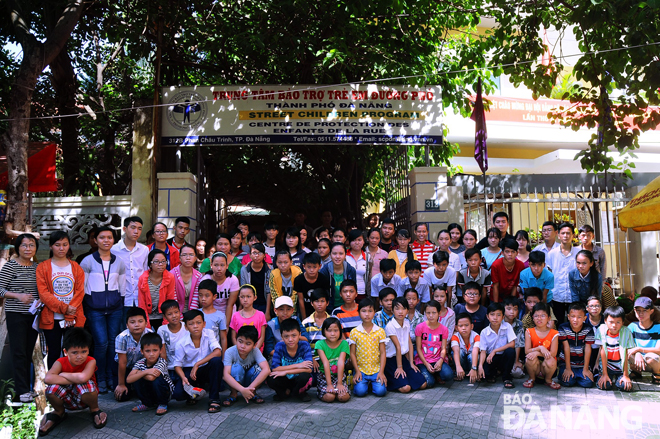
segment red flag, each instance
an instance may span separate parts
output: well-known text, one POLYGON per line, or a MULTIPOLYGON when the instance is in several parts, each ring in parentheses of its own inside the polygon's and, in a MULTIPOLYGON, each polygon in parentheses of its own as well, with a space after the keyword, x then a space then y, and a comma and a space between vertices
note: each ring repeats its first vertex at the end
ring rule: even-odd
POLYGON ((482 90, 482 82, 480 77, 477 86, 477 95, 472 114, 471 119, 475 121, 475 148, 474 157, 483 173, 487 171, 488 167, 487 144, 486 146, 487 135, 485 113, 483 105, 482 90))
MULTIPOLYGON (((57 148, 54 143, 50 143, 38 152, 28 158, 28 191, 33 192, 44 192, 57 191, 58 187, 56 177, 56 154, 57 148)), ((8 173, 5 172, 0 175, 0 189, 6 189, 8 182, 8 173)))

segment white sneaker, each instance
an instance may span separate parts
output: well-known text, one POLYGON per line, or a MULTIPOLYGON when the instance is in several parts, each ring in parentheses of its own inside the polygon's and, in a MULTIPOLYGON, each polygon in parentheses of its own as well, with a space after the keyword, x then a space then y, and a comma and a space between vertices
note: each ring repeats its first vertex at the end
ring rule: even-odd
POLYGON ((184 391, 190 395, 191 399, 195 400, 204 398, 207 394, 207 393, 204 389, 200 388, 194 387, 191 385, 184 385, 184 391))
POLYGON ((27 392, 29 393, 25 393, 19 396, 20 401, 23 403, 29 403, 33 402, 35 397, 36 397, 36 393, 34 392, 27 392))
POLYGON ((525 373, 523 369, 518 367, 514 367, 512 370, 512 376, 517 379, 523 378, 525 375, 525 373))

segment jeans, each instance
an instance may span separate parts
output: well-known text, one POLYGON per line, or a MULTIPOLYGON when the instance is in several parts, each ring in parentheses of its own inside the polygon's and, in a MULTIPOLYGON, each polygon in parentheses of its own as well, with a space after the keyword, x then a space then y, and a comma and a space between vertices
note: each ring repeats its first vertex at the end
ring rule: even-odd
POLYGON ((119 308, 113 311, 104 312, 87 308, 85 313, 94 342, 94 358, 96 359, 98 369, 96 375, 100 390, 105 386, 113 389, 117 382, 117 373, 114 359, 115 353, 115 340, 118 335, 126 325, 121 319, 123 314, 123 308, 119 308))
POLYGON ((371 382, 372 391, 376 396, 381 397, 385 396, 387 392, 387 387, 376 380, 378 374, 367 375, 363 373, 361 373, 362 379, 358 382, 354 382, 353 392, 356 397, 362 397, 368 395, 369 385, 371 382))
POLYGON ((31 314, 25 314, 17 312, 6 312, 6 320, 9 344, 12 357, 12 364, 16 395, 20 395, 32 391, 31 380, 31 376, 32 354, 37 340, 38 334, 32 327, 35 316, 31 314))
POLYGON ((485 361, 483 366, 486 379, 494 379, 498 370, 502 373, 503 380, 512 380, 512 371, 515 360, 515 352, 514 348, 508 348, 500 354, 495 354, 491 363, 485 361))
POLYGON ((171 396, 171 390, 169 385, 162 375, 151 381, 147 380, 143 378, 133 383, 133 387, 138 397, 144 405, 150 407, 158 405, 167 405, 171 396))
MULTIPOLYGON (((190 384, 195 387, 204 387, 204 384, 209 383, 209 400, 214 401, 219 400, 219 392, 221 391, 223 368, 223 362, 221 357, 214 357, 205 365, 198 368, 196 374, 197 379, 193 381, 190 377, 190 373, 193 367, 182 367, 183 371, 190 384)), ((183 388, 183 382, 180 380, 177 381, 174 393, 174 398, 179 401, 190 398, 183 388)))
POLYGON ((472 352, 470 349, 470 352, 465 352, 465 353, 461 351, 459 354, 460 358, 460 364, 465 373, 466 374, 470 372, 472 368, 472 352))
POLYGON ((612 383, 606 383, 603 387, 597 386, 602 390, 611 390, 615 387, 622 391, 629 392, 632 390, 625 390, 623 382, 623 373, 616 373, 608 370, 608 375, 612 383))
POLYGON ((246 387, 250 386, 256 379, 262 370, 257 364, 253 365, 250 369, 246 370, 238 363, 234 363, 231 367, 230 374, 241 386, 246 387))
POLYGON ((440 372, 431 372, 422 364, 416 364, 422 374, 426 380, 427 384, 427 389, 435 385, 436 381, 435 375, 439 375, 440 379, 441 380, 446 382, 454 379, 454 372, 449 365, 445 362, 443 362, 440 372))
POLYGON ((55 320, 54 325, 52 329, 44 329, 43 331, 48 352, 47 363, 48 370, 50 370, 55 362, 62 356, 62 341, 64 334, 71 328, 61 328, 59 324, 60 320, 55 320))
POLYGON ((574 375, 568 381, 564 381, 562 378, 566 368, 563 364, 559 369, 558 374, 558 379, 560 384, 565 387, 571 387, 577 385, 583 388, 590 388, 594 386, 595 382, 588 378, 583 375, 583 370, 582 366, 571 367, 571 371, 572 371, 574 375))

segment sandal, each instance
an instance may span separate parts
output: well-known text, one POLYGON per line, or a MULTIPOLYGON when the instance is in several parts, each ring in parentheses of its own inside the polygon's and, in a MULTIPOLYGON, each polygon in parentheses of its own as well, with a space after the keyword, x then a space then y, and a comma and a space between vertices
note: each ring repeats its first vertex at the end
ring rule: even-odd
POLYGON ((523 383, 523 387, 528 388, 533 388, 535 385, 535 379, 532 379, 530 378, 523 383))
POLYGON ((652 373, 651 379, 651 383, 654 384, 660 384, 660 376, 654 375, 652 373))
POLYGON ((52 412, 50 412, 45 415, 46 422, 52 422, 52 425, 48 429, 44 430, 41 429, 41 424, 39 431, 39 436, 46 436, 54 429, 63 421, 68 417, 66 412, 60 416, 52 412))
POLYGON ((255 393, 253 397, 249 401, 254 403, 257 404, 263 404, 265 401, 262 397, 255 393))
POLYGON ((140 403, 132 409, 132 412, 142 412, 150 410, 153 407, 149 407, 141 403, 140 403))
POLYGON ((101 410, 100 409, 96 411, 91 413, 92 418, 94 426, 97 429, 101 429, 105 427, 107 423, 108 419, 107 413, 105 420, 101 422, 101 415, 106 413, 101 410), (96 423, 97 417, 100 422, 98 424, 97 421, 96 423))
POLYGON ((561 385, 559 383, 552 381, 550 382, 545 382, 545 384, 548 388, 549 387, 554 390, 558 390, 561 389, 561 385))
POLYGON ((504 383, 504 388, 509 389, 515 388, 515 387, 514 383, 510 380, 505 380, 504 383))
POLYGON ((227 396, 222 402, 222 406, 225 407, 230 407, 236 403, 237 399, 236 397, 231 396, 227 396))
POLYGON ((209 402, 208 413, 217 413, 221 412, 222 406, 221 407, 221 402, 217 400, 213 400, 209 402))
POLYGON ((157 416, 161 416, 167 413, 168 409, 168 408, 167 404, 160 404, 162 405, 158 405, 156 413, 157 416))

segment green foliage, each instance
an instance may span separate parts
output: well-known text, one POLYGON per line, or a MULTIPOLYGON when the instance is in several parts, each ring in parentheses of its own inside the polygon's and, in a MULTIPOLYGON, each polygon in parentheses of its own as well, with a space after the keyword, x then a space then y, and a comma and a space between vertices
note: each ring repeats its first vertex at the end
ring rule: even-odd
POLYGON ((0 429, 7 427, 12 427, 12 438, 20 439, 35 438, 37 434, 36 419, 37 421, 37 412, 35 404, 24 404, 19 407, 6 407, 0 414, 0 429))
POLYGON ((493 64, 506 64, 503 70, 515 85, 523 85, 531 89, 535 97, 552 96, 557 84, 558 75, 564 68, 561 47, 556 47, 554 62, 549 67, 537 62, 546 48, 541 37, 544 30, 554 28, 561 34, 573 33, 582 55, 569 59, 576 83, 569 87, 565 83, 559 84, 563 98, 570 99, 571 106, 549 115, 553 122, 577 131, 582 128, 600 128, 591 137, 587 148, 576 156, 585 170, 596 173, 619 170, 631 177, 629 161, 617 167, 607 154, 612 150, 626 156, 639 147, 639 136, 641 132, 653 129, 660 123, 660 112, 649 107, 660 105, 660 46, 656 43, 660 31, 660 11, 655 4, 633 0, 608 0, 588 1, 568 0, 556 1, 546 0, 530 3, 514 3, 504 0, 493 0, 488 14, 496 19, 499 25, 488 38, 493 54, 493 64))

